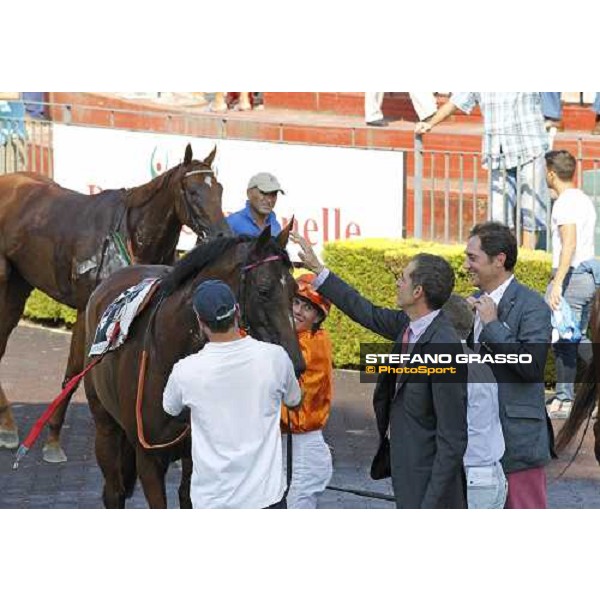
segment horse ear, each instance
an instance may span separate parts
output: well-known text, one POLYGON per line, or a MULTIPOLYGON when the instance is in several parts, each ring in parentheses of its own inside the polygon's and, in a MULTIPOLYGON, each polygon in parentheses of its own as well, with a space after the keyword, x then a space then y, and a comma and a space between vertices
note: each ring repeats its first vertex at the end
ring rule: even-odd
POLYGON ((261 233, 256 242, 255 247, 255 251, 260 251, 263 247, 267 245, 271 238, 271 227, 269 224, 261 233))
POLYGON ((193 157, 193 152, 191 144, 188 144, 186 148, 184 162, 184 166, 188 166, 192 163, 193 157))
POLYGON ((292 217, 287 227, 281 232, 277 238, 277 242, 282 249, 286 249, 287 245, 288 245, 289 239, 290 234, 293 229, 295 222, 295 217, 292 217))
POLYGON ((212 167, 214 161, 217 153, 217 146, 215 146, 213 150, 210 154, 203 162, 210 167, 212 167))

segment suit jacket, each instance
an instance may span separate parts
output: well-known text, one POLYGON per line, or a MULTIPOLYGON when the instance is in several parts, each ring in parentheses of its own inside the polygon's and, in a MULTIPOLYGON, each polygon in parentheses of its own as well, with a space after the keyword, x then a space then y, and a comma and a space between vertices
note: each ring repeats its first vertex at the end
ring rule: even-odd
MULTIPOLYGON (((391 474, 398 508, 466 508, 466 489, 464 477, 463 460, 467 445, 467 373, 450 381, 434 376, 426 380, 421 376, 403 375, 398 382, 395 375, 383 375, 379 377, 374 396, 374 406, 381 443, 377 459, 385 455, 388 432, 391 458, 391 474)), ((396 342, 393 352, 400 353, 402 337, 410 321, 405 312, 376 307, 348 285, 332 273, 318 291, 329 299, 353 320, 385 338, 396 342)), ((460 341, 448 320, 442 312, 420 338, 413 351, 436 353, 435 345, 444 344, 445 353, 450 348, 462 353, 460 341)))
MULTIPOLYGON (((543 298, 537 293, 514 280, 506 291, 498 308, 498 320, 483 327, 479 341, 481 354, 511 353, 531 353, 534 359, 532 365, 491 365, 499 387, 500 414, 506 445, 506 451, 502 464, 507 474, 547 465, 550 460, 553 443, 553 437, 545 406, 545 368, 551 337, 551 313, 543 298)), ((473 333, 468 341, 473 348, 473 333)))

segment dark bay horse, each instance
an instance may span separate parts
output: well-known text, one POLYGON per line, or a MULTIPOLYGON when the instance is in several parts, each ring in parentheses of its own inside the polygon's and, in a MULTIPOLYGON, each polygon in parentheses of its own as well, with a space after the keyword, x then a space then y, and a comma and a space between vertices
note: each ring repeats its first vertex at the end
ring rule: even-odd
MULTIPOLYGON (((95 196, 87 196, 63 188, 47 178, 35 174, 19 173, 0 177, 0 361, 4 355, 8 339, 19 320, 31 290, 36 287, 52 298, 77 310, 77 321, 74 327, 65 381, 81 371, 84 363, 84 312, 91 293, 103 279, 131 262, 145 264, 173 264, 181 226, 186 225, 200 236, 230 234, 222 210, 222 189, 212 170, 216 149, 203 161, 194 160, 191 146, 187 146, 183 163, 145 185, 133 189, 106 191, 95 196)), ((0 385, 0 447, 15 448, 18 444, 17 429, 4 392, 0 385)), ((67 407, 67 402, 50 422, 49 440, 44 450, 44 458, 49 462, 64 462, 66 457, 60 446, 60 433, 67 407)))
MULTIPOLYGON (((585 421, 590 418, 595 408, 600 408, 600 291, 596 294, 591 311, 591 338, 593 346, 593 360, 586 370, 576 395, 569 418, 565 423, 557 438, 556 445, 557 452, 564 451, 576 435, 585 421)), ((595 453, 596 459, 600 464, 600 419, 597 419, 594 427, 595 439, 595 453)))
POLYGON ((148 278, 163 278, 158 291, 130 329, 130 336, 122 347, 106 355, 85 379, 85 389, 96 426, 96 457, 105 479, 103 498, 106 508, 124 508, 126 499, 132 496, 138 476, 150 508, 166 508, 165 476, 171 461, 182 458, 183 474, 179 495, 181 508, 190 508, 191 455, 190 436, 186 434, 186 426, 164 413, 162 406, 163 391, 174 366, 178 361, 200 350, 206 342, 199 330, 191 302, 194 290, 205 279, 222 279, 236 292, 246 330, 256 339, 281 345, 291 357, 297 372, 302 372, 304 365, 293 322, 291 308, 296 285, 291 272, 291 264, 285 250, 290 230, 289 226, 275 241, 267 230, 258 238, 221 238, 198 247, 172 268, 136 266, 120 271, 101 285, 91 297, 86 316, 87 348, 91 345, 96 329, 105 310, 120 293, 148 278), (140 371, 145 373, 140 419, 136 414, 140 371), (144 350, 148 356, 147 369, 139 369, 144 350), (147 446, 167 445, 176 440, 172 446, 152 449, 147 446))

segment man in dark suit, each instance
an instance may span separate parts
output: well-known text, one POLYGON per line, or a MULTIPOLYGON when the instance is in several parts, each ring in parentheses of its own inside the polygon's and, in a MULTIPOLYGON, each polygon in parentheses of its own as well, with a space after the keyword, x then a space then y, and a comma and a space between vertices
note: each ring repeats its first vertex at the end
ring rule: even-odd
POLYGON ((483 355, 510 354, 526 354, 532 356, 532 364, 492 365, 499 389, 500 414, 506 445, 506 451, 502 464, 508 479, 509 487, 506 508, 523 509, 547 509, 547 487, 545 467, 550 461, 552 440, 545 407, 545 394, 544 373, 551 336, 551 313, 542 297, 536 292, 520 284, 513 275, 518 256, 517 240, 508 227, 498 223, 485 223, 475 227, 471 233, 466 252, 465 268, 471 276, 474 284, 482 293, 468 300, 475 311, 475 327, 468 343, 483 355))
MULTIPOLYGON (((467 385, 466 372, 451 378, 441 376, 393 375, 388 373, 379 377, 374 398, 374 404, 381 445, 372 470, 375 477, 381 478, 390 474, 382 472, 389 447, 391 462, 391 475, 398 508, 411 509, 467 508, 463 460, 467 445, 467 385)), ((425 254, 419 255, 408 265, 398 283, 398 303, 402 311, 376 307, 320 263, 309 244, 295 235, 293 240, 302 246, 300 257, 308 269, 316 273, 319 293, 328 298, 354 321, 396 343, 393 353, 435 354, 443 347, 445 353, 461 353, 460 339, 441 309, 454 289, 455 277, 450 265, 442 258, 425 254)))

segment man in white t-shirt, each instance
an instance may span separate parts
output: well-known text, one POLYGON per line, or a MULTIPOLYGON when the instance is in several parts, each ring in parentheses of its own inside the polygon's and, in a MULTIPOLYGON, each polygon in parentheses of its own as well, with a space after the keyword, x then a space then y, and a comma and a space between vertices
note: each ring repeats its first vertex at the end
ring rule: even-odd
POLYGON ((207 281, 199 286, 192 300, 201 329, 210 341, 199 353, 184 359, 175 365, 164 392, 163 405, 165 412, 174 417, 180 416, 187 408, 191 413, 193 473, 191 488, 191 498, 194 509, 243 509, 286 508, 280 425, 282 403, 291 408, 299 407, 302 395, 291 361, 283 348, 242 336, 239 329, 239 309, 231 289, 222 281, 207 281))
MULTIPOLYGON (((591 199, 577 188, 574 181, 577 167, 576 159, 566 150, 549 152, 546 156, 548 186, 559 195, 553 206, 551 223, 553 247, 553 279, 549 295, 549 304, 553 310, 558 310, 563 296, 570 307, 584 337, 589 324, 591 305, 595 291, 595 283, 592 274, 581 269, 581 265, 595 258, 595 239, 596 211, 591 199)), ((577 367, 578 344, 568 341, 559 341, 554 347, 557 366, 557 383, 556 394, 550 408, 551 418, 563 419, 569 416, 574 395, 574 385, 577 367)))

